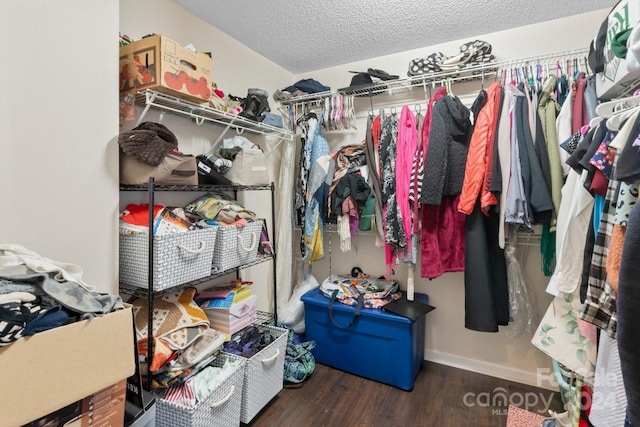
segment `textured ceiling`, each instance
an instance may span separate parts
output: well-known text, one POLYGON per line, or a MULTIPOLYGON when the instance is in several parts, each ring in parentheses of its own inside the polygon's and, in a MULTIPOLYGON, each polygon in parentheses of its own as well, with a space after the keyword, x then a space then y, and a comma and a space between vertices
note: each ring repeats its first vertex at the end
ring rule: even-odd
POLYGON ((179 4, 250 48, 295 74, 300 74, 333 66, 451 41, 595 10, 614 7, 615 0, 493 0, 454 1, 448 0, 389 0, 383 1, 349 0, 319 0, 302 2, 287 0, 234 0, 230 1, 174 0, 179 4))

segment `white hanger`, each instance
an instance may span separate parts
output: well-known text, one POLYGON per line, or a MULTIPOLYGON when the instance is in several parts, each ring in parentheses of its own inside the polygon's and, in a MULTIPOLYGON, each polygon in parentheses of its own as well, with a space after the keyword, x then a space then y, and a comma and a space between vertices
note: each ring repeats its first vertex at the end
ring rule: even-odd
POLYGON ((612 117, 616 114, 630 108, 640 105, 640 95, 636 95, 628 97, 617 99, 611 101, 600 103, 596 108, 596 114, 601 117, 608 118, 612 117))
POLYGON ((607 119, 606 124, 608 129, 614 131, 618 131, 622 123, 630 117, 637 111, 640 106, 636 105, 635 107, 628 108, 617 114, 615 114, 611 117, 607 119))

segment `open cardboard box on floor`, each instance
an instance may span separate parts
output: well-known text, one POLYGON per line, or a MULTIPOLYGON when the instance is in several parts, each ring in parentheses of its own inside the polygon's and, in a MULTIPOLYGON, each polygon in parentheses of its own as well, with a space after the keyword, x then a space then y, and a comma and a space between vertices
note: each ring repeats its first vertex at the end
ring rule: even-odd
POLYGON ((130 377, 135 372, 132 309, 128 307, 123 310, 113 312, 104 316, 74 323, 22 338, 6 347, 0 348, 0 364, 3 368, 3 378, 0 390, 0 427, 15 427, 23 425, 74 403, 130 377))

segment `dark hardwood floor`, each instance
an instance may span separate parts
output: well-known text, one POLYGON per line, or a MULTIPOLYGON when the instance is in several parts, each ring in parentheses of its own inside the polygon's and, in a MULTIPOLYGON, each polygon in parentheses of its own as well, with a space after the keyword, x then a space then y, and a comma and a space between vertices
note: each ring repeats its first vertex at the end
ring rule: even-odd
POLYGON ((507 424, 507 406, 510 402, 515 406, 547 416, 547 409, 562 411, 562 403, 559 393, 537 388, 425 361, 418 374, 412 392, 404 391, 391 386, 361 378, 317 363, 315 373, 299 388, 285 388, 256 416, 248 426, 253 427, 361 427, 415 427, 501 427, 507 424), (552 403, 548 408, 543 401, 552 403))

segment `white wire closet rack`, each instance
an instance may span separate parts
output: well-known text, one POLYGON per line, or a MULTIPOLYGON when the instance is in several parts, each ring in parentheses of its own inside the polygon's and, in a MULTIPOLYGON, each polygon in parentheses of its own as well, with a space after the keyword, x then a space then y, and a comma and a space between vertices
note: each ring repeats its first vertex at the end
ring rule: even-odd
POLYGON ((582 48, 546 54, 501 61, 469 67, 454 71, 430 73, 401 79, 377 82, 365 87, 352 90, 336 90, 307 94, 281 101, 280 105, 302 104, 322 100, 337 94, 345 95, 368 96, 384 92, 394 93, 394 91, 403 92, 408 88, 433 86, 447 82, 455 82, 487 79, 493 77, 496 81, 502 75, 513 70, 515 74, 518 69, 526 69, 538 64, 543 65, 547 73, 555 71, 555 67, 559 66, 565 68, 588 68, 587 57, 590 48, 582 48))
POLYGON ((247 119, 241 116, 235 115, 211 108, 205 104, 199 104, 188 101, 160 92, 152 90, 146 90, 135 93, 135 105, 143 108, 138 117, 137 125, 141 123, 150 108, 169 112, 176 115, 186 116, 194 120, 197 125, 201 125, 206 122, 226 126, 219 138, 220 140, 228 130, 232 128, 238 133, 242 133, 246 131, 250 133, 262 135, 269 135, 277 137, 281 140, 293 140, 294 136, 290 130, 269 125, 247 119))

